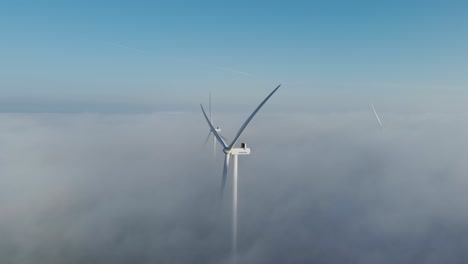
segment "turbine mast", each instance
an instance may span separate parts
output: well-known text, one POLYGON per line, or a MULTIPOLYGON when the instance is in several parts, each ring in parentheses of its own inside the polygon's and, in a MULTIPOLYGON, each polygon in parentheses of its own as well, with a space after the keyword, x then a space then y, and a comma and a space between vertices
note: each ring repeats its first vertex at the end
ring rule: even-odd
POLYGON ((216 139, 214 135, 213 136, 213 159, 216 160, 216 139))
POLYGON ((237 212, 238 202, 237 198, 238 186, 238 155, 234 153, 233 158, 233 203, 232 224, 232 241, 233 259, 233 263, 236 264, 237 262, 237 218, 238 220, 237 212))

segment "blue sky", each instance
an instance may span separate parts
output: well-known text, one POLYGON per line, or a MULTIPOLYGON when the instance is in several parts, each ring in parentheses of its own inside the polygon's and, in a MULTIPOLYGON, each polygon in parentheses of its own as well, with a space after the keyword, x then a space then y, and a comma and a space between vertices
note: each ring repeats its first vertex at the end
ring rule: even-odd
POLYGON ((106 108, 120 111, 170 109, 190 109, 207 98, 208 90, 213 90, 218 103, 243 104, 254 104, 279 83, 284 85, 279 104, 286 108, 300 105, 305 108, 313 104, 330 109, 355 109, 371 100, 389 109, 413 105, 443 108, 457 103, 461 108, 468 96, 467 88, 468 78, 468 3, 461 1, 235 1, 228 3, 220 1, 4 1, 0 3, 0 93, 1 111, 93 111, 106 108))

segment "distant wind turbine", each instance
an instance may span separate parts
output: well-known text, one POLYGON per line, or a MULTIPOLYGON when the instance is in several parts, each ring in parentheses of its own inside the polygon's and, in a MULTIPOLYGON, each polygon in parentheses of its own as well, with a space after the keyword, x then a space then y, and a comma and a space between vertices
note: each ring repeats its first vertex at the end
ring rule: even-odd
POLYGON ((223 138, 214 127, 211 121, 211 117, 209 118, 204 110, 203 105, 200 105, 204 116, 209 126, 211 131, 218 141, 223 147, 223 151, 225 155, 221 187, 221 195, 222 197, 225 187, 226 181, 229 164, 230 156, 234 157, 233 158, 233 196, 232 229, 232 243, 233 263, 236 263, 237 249, 237 193, 238 155, 250 155, 250 150, 245 143, 241 143, 241 148, 234 148, 234 146, 244 130, 256 114, 272 95, 279 89, 281 85, 278 85, 259 105, 252 113, 243 124, 235 137, 232 142, 228 145, 223 138))
MULTIPOLYGON (((211 136, 213 133, 213 158, 216 159, 216 137, 214 136, 213 129, 210 128, 209 134, 208 135, 204 143, 205 146, 211 136)), ((210 90, 209 99, 209 115, 210 115, 209 119, 212 124, 213 122, 212 116, 211 97, 211 92, 210 90)), ((226 141, 228 140, 220 134, 221 130, 219 127, 214 128, 214 129, 220 136, 220 137, 226 141)))
POLYGON ((371 106, 375 116, 378 122, 381 129, 383 128, 381 121, 372 103, 371 102, 371 106))

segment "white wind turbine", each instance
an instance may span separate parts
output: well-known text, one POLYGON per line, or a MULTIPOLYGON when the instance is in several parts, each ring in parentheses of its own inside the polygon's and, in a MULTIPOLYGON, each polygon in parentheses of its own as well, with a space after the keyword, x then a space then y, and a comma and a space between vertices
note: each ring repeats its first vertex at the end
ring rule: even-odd
MULTIPOLYGON (((213 133, 213 158, 216 159, 216 138, 214 135, 213 131, 215 131, 220 135, 220 137, 226 141, 228 140, 220 134, 221 130, 219 127, 214 128, 214 130, 210 127, 210 130, 208 135, 204 143, 205 146, 211 136, 213 133)), ((212 124, 213 123, 211 105, 211 92, 210 90, 209 99, 209 120, 212 124)))
POLYGON ((223 195, 224 190, 226 182, 228 168, 229 166, 230 155, 233 157, 233 195, 232 228, 232 242, 233 258, 233 262, 236 263, 237 247, 237 189, 238 155, 250 155, 250 148, 247 148, 245 143, 241 143, 241 148, 234 148, 234 146, 244 130, 255 115, 273 94, 278 90, 281 85, 278 85, 259 105, 252 113, 243 124, 239 130, 237 134, 231 143, 227 145, 223 138, 214 127, 211 121, 211 118, 208 117, 202 105, 200 105, 205 118, 213 134, 219 142, 223 147, 223 151, 225 155, 222 179, 221 188, 221 195, 223 195))

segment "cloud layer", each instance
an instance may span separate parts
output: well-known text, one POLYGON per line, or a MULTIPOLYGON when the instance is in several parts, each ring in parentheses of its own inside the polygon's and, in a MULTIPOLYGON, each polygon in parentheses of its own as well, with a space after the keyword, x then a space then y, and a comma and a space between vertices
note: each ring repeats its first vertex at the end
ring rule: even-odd
MULTIPOLYGON (((468 246, 468 179, 466 127, 459 122, 465 118, 434 115, 401 116, 380 114, 385 128, 381 132, 371 113, 306 115, 302 114, 273 115, 265 113, 255 119, 243 137, 252 149, 252 155, 239 158, 239 263, 464 263, 468 258, 465 250, 468 246)), ((136 115, 48 114, 0 114, 0 263, 230 263, 230 191, 221 202, 218 198, 222 163, 221 150, 215 163, 212 159, 211 147, 201 146, 208 131, 200 113, 157 113, 136 115)), ((224 118, 223 133, 231 139, 243 117, 233 114, 224 118)))

